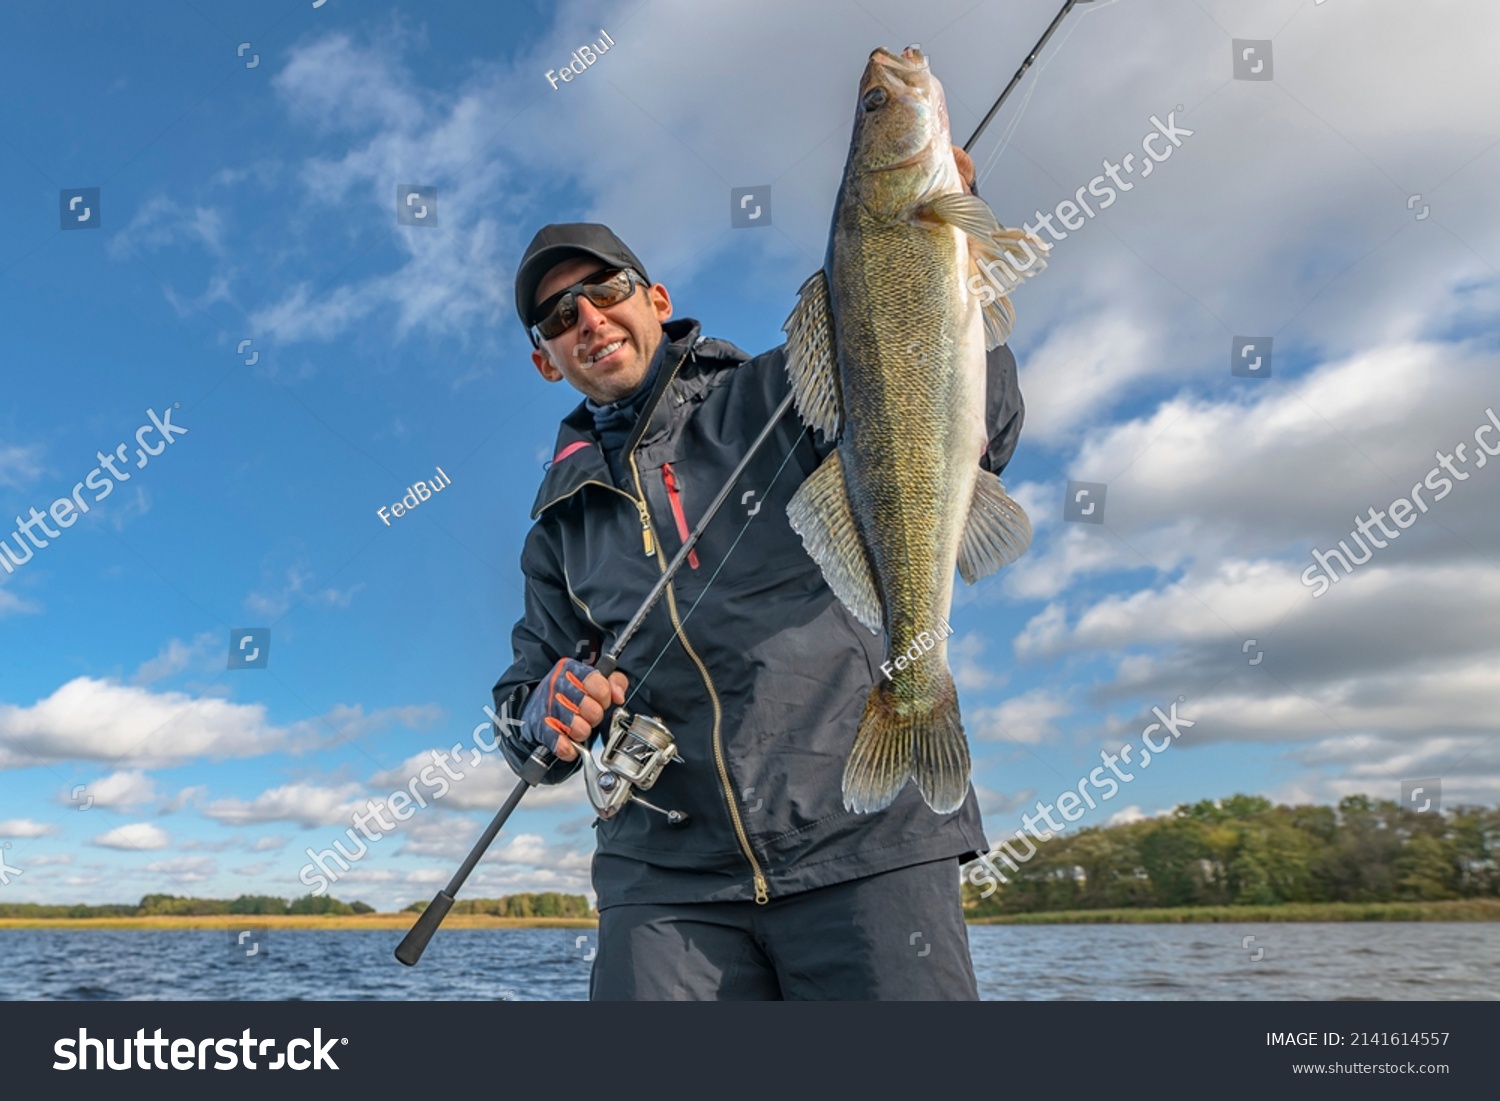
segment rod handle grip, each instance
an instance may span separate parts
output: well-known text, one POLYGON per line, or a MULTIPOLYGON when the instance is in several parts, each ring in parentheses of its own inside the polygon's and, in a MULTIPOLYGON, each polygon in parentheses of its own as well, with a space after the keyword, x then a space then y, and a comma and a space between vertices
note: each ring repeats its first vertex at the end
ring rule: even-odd
POLYGON ((422 913, 395 951, 396 960, 409 967, 415 966, 421 958, 427 946, 456 901, 446 890, 441 890, 422 913))

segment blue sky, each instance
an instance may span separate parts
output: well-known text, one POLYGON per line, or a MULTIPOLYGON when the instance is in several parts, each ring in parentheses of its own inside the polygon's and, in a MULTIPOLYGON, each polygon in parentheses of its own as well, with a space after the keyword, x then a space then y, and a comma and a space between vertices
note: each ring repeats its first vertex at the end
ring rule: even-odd
MULTIPOLYGON (((536 377, 510 304, 513 263, 535 227, 552 220, 608 221, 705 330, 758 353, 776 344, 797 286, 821 260, 862 61, 874 46, 920 42, 945 86, 961 142, 1054 12, 1053 2, 761 4, 753 16, 660 0, 623 5, 163 4, 135 11, 71 2, 14 11, 0 78, 9 110, 1 120, 0 319, 0 526, 69 494, 116 444, 129 442, 130 476, 0 586, 0 855, 21 873, 0 888, 3 901, 131 901, 148 892, 303 894, 304 849, 330 846, 358 806, 404 785, 434 749, 471 741, 520 608, 519 547, 557 422, 577 397, 536 377), (729 188, 771 185, 773 225, 731 229, 729 188), (267 667, 227 670, 229 633, 240 626, 271 628, 267 667), (396 224, 397 186, 437 187, 437 227, 396 224), (453 484, 387 527, 376 514, 441 465, 453 484), (134 432, 167 409, 185 435, 136 468, 134 432), (605 30, 617 44, 575 80, 554 90, 544 76, 605 30), (59 193, 99 187, 99 228, 60 229, 59 193)), ((1395 799, 1402 778, 1442 776, 1445 800, 1494 804, 1500 785, 1494 730, 1498 464, 1461 483, 1372 561, 1315 600, 1298 575, 1365 510, 1398 497, 1500 405, 1495 352, 1500 231, 1495 77, 1479 47, 1497 31, 1495 12, 1454 2, 1419 20, 1400 4, 1167 2, 1080 6, 978 148, 982 193, 1010 225, 1071 197, 1173 114, 1193 135, 1052 251, 1049 269, 1017 292, 1016 348, 1029 420, 1006 483, 1032 514, 1038 538, 1023 562, 957 597, 953 653, 990 833, 1008 833, 1027 806, 1071 786, 1178 697, 1194 728, 1084 825, 1242 791, 1327 803, 1355 790, 1395 799), (1271 379, 1232 378, 1227 363, 1234 335, 1275 335, 1271 379), (1067 480, 1109 485, 1104 525, 1063 522, 1067 480), (1233 79, 1233 40, 1272 41, 1274 81, 1233 79)), ((484 755, 452 793, 381 840, 332 893, 399 907, 442 884, 510 783, 504 766, 484 755)), ((473 893, 586 888, 589 814, 573 783, 530 799, 475 878, 473 893)))

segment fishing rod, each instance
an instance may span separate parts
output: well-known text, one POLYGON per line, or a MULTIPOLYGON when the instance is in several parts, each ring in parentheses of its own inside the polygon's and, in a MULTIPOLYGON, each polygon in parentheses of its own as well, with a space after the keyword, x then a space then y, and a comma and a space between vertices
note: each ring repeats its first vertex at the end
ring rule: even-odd
MULTIPOLYGON (((658 718, 630 714, 623 707, 616 709, 607 737, 594 740, 591 749, 577 748, 582 759, 588 796, 600 818, 608 819, 632 802, 665 816, 670 826, 686 824, 687 814, 658 807, 642 798, 638 792, 649 790, 668 764, 681 759, 670 731, 658 718)), ((397 947, 395 957, 405 966, 415 966, 454 904, 460 890, 529 789, 541 781, 558 758, 544 746, 538 745, 519 770, 519 781, 445 888, 438 892, 397 947)), ((623 630, 594 667, 606 678, 616 670, 621 653, 654 608, 749 465, 795 401, 791 391, 782 400, 623 630)), ((963 148, 971 149, 1075 3, 1092 0, 1067 0, 963 148)))
POLYGON ((1093 0, 1066 0, 1062 8, 1032 49, 991 108, 981 121, 978 127, 963 148, 965 152, 970 152, 988 125, 998 112, 1007 98, 1032 65, 1047 42, 1072 9, 1076 3, 1089 3, 1093 0))
MULTIPOLYGON (((669 825, 682 826, 689 819, 683 812, 660 808, 642 799, 637 792, 650 789, 667 764, 680 759, 670 732, 658 718, 629 714, 623 707, 616 710, 607 738, 595 740, 591 749, 577 748, 583 760, 588 797, 601 818, 610 818, 631 801, 666 816, 669 825)), ((397 960, 414 967, 454 903, 457 894, 527 791, 541 781, 558 758, 544 746, 538 745, 519 770, 520 780, 445 888, 437 893, 395 951, 397 960)), ((594 667, 607 678, 617 668, 620 655, 654 608, 737 483, 793 403, 794 395, 789 392, 764 426, 624 629, 594 667)))

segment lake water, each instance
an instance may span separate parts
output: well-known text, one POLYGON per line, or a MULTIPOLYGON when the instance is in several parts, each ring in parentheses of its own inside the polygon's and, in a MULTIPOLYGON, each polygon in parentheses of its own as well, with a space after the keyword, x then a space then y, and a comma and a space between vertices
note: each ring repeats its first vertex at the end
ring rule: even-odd
MULTIPOLYGON (((982 996, 988 1000, 1354 1000, 1500 999, 1500 923, 1336 923, 1318 924, 992 926, 970 927, 971 947, 982 996)), ((440 930, 417 969, 404 968, 391 955, 403 931, 260 930, 246 925, 243 936, 209 931, 0 930, 0 999, 419 1000, 584 1000, 594 938, 593 930, 440 930)))

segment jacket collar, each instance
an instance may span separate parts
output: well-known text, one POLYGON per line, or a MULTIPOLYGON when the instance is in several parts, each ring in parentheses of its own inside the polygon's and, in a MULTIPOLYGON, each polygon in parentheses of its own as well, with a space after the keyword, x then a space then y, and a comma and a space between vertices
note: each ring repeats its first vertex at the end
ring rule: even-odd
MULTIPOLYGON (((615 487, 593 426, 595 420, 583 401, 561 421, 554 451, 531 511, 531 517, 534 521, 546 507, 570 495, 589 482, 615 487)), ((625 448, 627 456, 633 450, 655 417, 663 396, 683 363, 692 354, 699 341, 700 325, 692 319, 684 318, 663 323, 664 336, 669 342, 653 394, 645 406, 625 448)))

